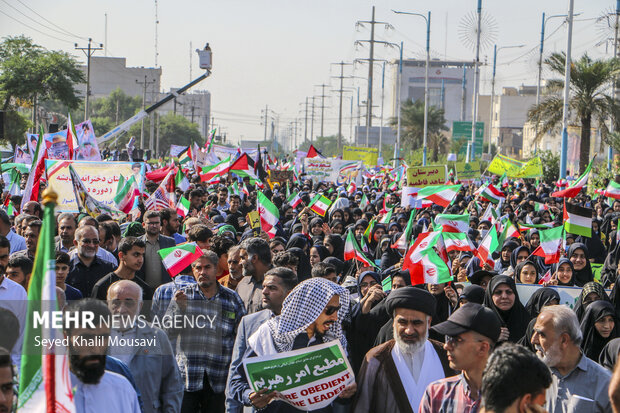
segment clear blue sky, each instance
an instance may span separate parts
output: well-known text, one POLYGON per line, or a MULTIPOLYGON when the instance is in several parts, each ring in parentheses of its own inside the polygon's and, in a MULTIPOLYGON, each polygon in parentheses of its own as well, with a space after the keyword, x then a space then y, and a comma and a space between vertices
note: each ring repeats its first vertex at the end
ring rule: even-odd
MULTIPOLYGON (((365 0, 202 0, 159 0, 159 65, 163 68, 162 86, 164 91, 187 83, 189 79, 189 42, 196 49, 208 41, 214 52, 214 74, 198 87, 211 91, 213 116, 235 142, 241 135, 246 139, 262 138, 263 128, 260 124, 261 109, 267 105, 279 115, 281 130, 294 118, 302 118, 301 105, 306 96, 319 95, 321 89, 314 86, 329 82, 335 90, 337 68, 329 63, 368 57, 368 47, 354 47, 355 40, 369 39, 368 26, 356 28, 356 20, 370 20, 372 4, 376 5, 376 20, 390 22, 394 29, 377 26, 377 39, 393 42, 404 41, 405 58, 424 58, 425 23, 421 18, 394 15, 390 9, 432 14, 431 37, 432 58, 473 60, 474 51, 461 40, 462 23, 475 12, 476 0, 409 1, 401 0, 383 0, 375 3, 365 0)), ((0 36, 25 34, 46 48, 66 50, 83 60, 83 54, 73 49, 74 42, 85 44, 85 40, 68 35, 36 15, 35 12, 75 35, 104 43, 104 13, 108 14, 108 55, 126 57, 129 66, 153 66, 155 62, 155 0, 82 0, 0 0, 0 36)), ((516 2, 496 0, 483 2, 483 11, 495 21, 494 40, 499 46, 525 44, 525 48, 504 50, 499 55, 496 81, 498 86, 516 86, 535 83, 542 11, 548 14, 566 14, 569 0, 523 0, 516 2)), ((598 42, 612 35, 596 18, 615 9, 615 2, 608 0, 575 0, 575 13, 581 13, 574 25, 573 55, 579 57, 586 51, 593 57, 611 57, 611 48, 598 42)), ((565 50, 566 30, 561 25, 563 19, 553 19, 547 25, 547 34, 553 33, 546 42, 546 52, 565 50)), ((335 134, 337 130, 337 98, 327 100, 325 134, 335 134)), ((377 46, 375 58, 393 59, 398 56, 397 50, 377 46)), ((482 93, 490 93, 490 70, 488 66, 482 69, 482 93)), ((390 114, 391 71, 386 71, 386 116, 390 114)), ((366 77, 366 65, 357 65, 344 73, 366 77)), ((481 51, 481 60, 492 61, 492 45, 481 51)), ((349 86, 367 87, 364 79, 349 80, 349 86)), ((379 99, 380 69, 375 80, 375 100, 379 99)), ((194 53, 193 77, 199 73, 197 58, 194 53)))

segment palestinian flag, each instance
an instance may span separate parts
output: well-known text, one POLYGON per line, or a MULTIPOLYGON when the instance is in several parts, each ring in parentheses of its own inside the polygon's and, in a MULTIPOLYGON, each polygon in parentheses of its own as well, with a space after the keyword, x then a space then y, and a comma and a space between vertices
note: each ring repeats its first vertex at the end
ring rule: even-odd
POLYGON ((136 200, 140 193, 138 189, 135 181, 135 177, 132 175, 129 180, 124 183, 121 189, 117 193, 114 199, 114 201, 119 209, 126 214, 127 214, 132 210, 136 200))
POLYGON ((480 196, 494 204, 498 204, 499 203, 501 199, 505 199, 505 195, 504 193, 500 191, 491 184, 490 184, 486 186, 486 188, 481 192, 480 196))
POLYGON ((469 229, 469 225, 470 217, 468 214, 463 215, 453 214, 438 214, 434 221, 434 229, 441 230, 442 232, 446 232, 459 233, 457 232, 467 233, 469 229))
POLYGON ((176 210, 178 214, 184 218, 186 217, 189 212, 190 208, 190 201, 182 195, 177 204, 176 209, 176 210))
POLYGON ((306 158, 313 158, 318 157, 323 158, 323 155, 311 144, 307 153, 306 158))
POLYGON ((309 206, 311 210, 319 215, 324 216, 327 211, 331 205, 332 201, 321 194, 317 194, 311 202, 309 206))
POLYGON ((450 282, 453 280, 449 267, 446 264, 432 248, 422 254, 422 259, 414 263, 409 268, 408 267, 411 279, 411 285, 428 284, 438 284, 450 282))
POLYGON ((260 179, 255 175, 254 170, 254 161, 250 159, 246 152, 244 153, 238 158, 230 165, 229 172, 234 173, 240 177, 249 177, 251 185, 257 185, 261 190, 264 186, 260 179))
POLYGON ((257 209, 259 213, 260 217, 261 225, 262 229, 269 234, 271 239, 275 236, 275 232, 274 228, 279 221, 279 213, 278 209, 261 191, 257 191, 257 209))
POLYGON ((540 240, 540 244, 532 254, 533 255, 540 256, 545 258, 545 264, 550 264, 559 262, 564 230, 564 226, 559 226, 554 228, 539 231, 540 240))
POLYGON ((183 191, 186 191, 189 187, 189 181, 185 175, 181 170, 181 168, 178 168, 177 171, 175 178, 175 186, 183 191))
POLYGON ((588 165, 586 169, 582 175, 571 185, 567 188, 553 193, 550 195, 554 197, 573 198, 576 197, 587 183, 594 159, 594 157, 588 165))
POLYGON ((584 236, 590 238, 591 238, 592 217, 592 209, 579 206, 565 201, 564 208, 564 212, 563 216, 564 222, 564 227, 567 233, 584 236))
POLYGON ((419 189, 417 197, 419 199, 426 199, 445 208, 449 206, 459 191, 462 185, 453 185, 449 186, 445 185, 439 185, 435 186, 428 186, 424 188, 419 189))
POLYGON ((17 409, 21 412, 52 413, 56 412, 73 413, 77 410, 74 405, 72 387, 70 379, 68 356, 62 351, 58 351, 58 346, 50 348, 40 345, 41 339, 50 340, 61 340, 64 332, 47 325, 34 325, 35 314, 52 316, 53 312, 59 310, 56 299, 55 251, 54 246, 55 221, 54 211, 57 195, 49 190, 44 196, 43 223, 35 255, 34 266, 29 284, 27 304, 19 380, 19 396, 17 409))
POLYGON ((474 251, 475 248, 465 233, 457 232, 454 233, 450 232, 443 232, 442 235, 446 248, 448 252, 453 251, 474 251))
POLYGON ((195 242, 186 243, 172 247, 158 250, 160 256, 163 264, 171 277, 174 277, 203 255, 202 251, 195 242))
MULTIPOLYGON (((287 203, 292 206, 291 207, 295 208, 301 204, 302 202, 301 198, 300 197, 299 192, 295 192, 297 193, 291 194, 287 199, 287 203)), ((287 188, 288 190, 288 185, 287 188)))
POLYGON ((372 261, 368 259, 358 244, 354 236, 352 231, 348 231, 347 237, 345 242, 344 253, 344 257, 345 261, 356 260, 360 262, 367 267, 376 266, 372 261))
POLYGON ((610 181, 609 185, 607 187, 604 191, 601 192, 601 195, 607 197, 615 199, 620 199, 620 184, 619 184, 614 181, 610 181))
POLYGON ((492 266, 494 266, 494 262, 492 258, 492 254, 501 246, 499 245, 497 232, 495 226, 492 226, 485 237, 481 242, 476 252, 476 256, 481 260, 481 264, 487 263, 492 266))
POLYGON ((191 162, 192 162, 191 152, 191 148, 189 145, 188 147, 179 153, 178 158, 179 164, 182 166, 186 166, 191 162))
POLYGON ((219 176, 223 176, 224 174, 228 173, 230 165, 230 156, 214 165, 208 166, 203 167, 200 176, 202 182, 210 181, 215 178, 219 176))

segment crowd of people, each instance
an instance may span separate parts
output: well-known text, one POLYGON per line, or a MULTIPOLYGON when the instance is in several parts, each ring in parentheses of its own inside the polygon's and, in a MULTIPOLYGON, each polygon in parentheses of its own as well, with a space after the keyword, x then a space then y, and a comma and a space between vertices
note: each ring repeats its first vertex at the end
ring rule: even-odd
MULTIPOLYGON (((560 259, 552 263, 532 253, 541 245, 540 230, 564 225, 562 199, 552 197, 553 184, 513 181, 502 186, 495 177, 495 185, 507 196, 499 211, 518 230, 519 236, 508 237, 492 254, 494 266, 474 251, 449 250, 447 262, 453 282, 411 285, 411 269, 402 269, 408 249, 397 243, 410 223, 412 230, 409 246, 423 233, 433 230, 437 214, 468 215, 467 239, 476 248, 500 218, 483 216, 490 202, 476 193, 480 183, 463 185, 449 207, 412 208, 401 198, 406 179, 395 184, 386 178, 367 179, 358 189, 327 182, 314 182, 301 175, 298 180, 261 187, 232 176, 207 184, 195 176, 186 192, 177 187, 176 194, 190 200, 189 210, 184 217, 175 209, 142 210, 138 220, 115 220, 110 215, 56 214, 56 285, 59 307, 67 312, 92 312, 100 316, 120 315, 130 321, 119 325, 63 329, 67 337, 103 337, 98 346, 68 345, 73 398, 78 412, 299 412, 277 392, 249 386, 245 361, 337 340, 346 352, 355 378, 323 412, 609 412, 620 406, 620 377, 613 376, 620 349, 620 291, 616 279, 620 271, 620 243, 617 236, 620 201, 586 195, 585 190, 569 201, 592 209, 592 237, 566 234, 560 259), (158 250, 194 242, 203 254, 172 278, 158 250), (252 225, 248 214, 256 210, 259 191, 277 207, 280 219, 271 232, 252 225), (345 242, 351 232, 367 260, 345 259, 345 242), (307 207, 319 192, 333 202, 323 216, 307 207), (160 320, 203 316, 204 327, 187 328, 160 320), (581 289, 572 307, 563 302, 557 288, 565 286, 581 289), (519 299, 520 284, 538 286, 526 303, 519 299), (298 193, 301 204, 288 204, 287 193, 298 193), (117 343, 140 342, 137 347, 117 343), (232 191, 233 181, 243 190, 232 191)), ((23 351, 28 289, 43 220, 43 202, 29 201, 15 217, 0 211, 0 413, 12 412, 20 391, 16 386, 23 351)))

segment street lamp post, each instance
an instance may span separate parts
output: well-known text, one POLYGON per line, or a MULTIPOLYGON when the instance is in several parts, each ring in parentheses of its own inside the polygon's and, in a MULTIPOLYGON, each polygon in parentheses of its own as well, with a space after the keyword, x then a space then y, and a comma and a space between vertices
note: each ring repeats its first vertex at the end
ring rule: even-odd
MULTIPOLYGON (((490 108, 489 133, 488 151, 487 152, 490 156, 491 152, 491 147, 493 130, 494 110, 495 89, 495 85, 496 67, 497 54, 500 50, 510 48, 520 48, 526 46, 523 44, 519 45, 509 46, 503 46, 498 48, 497 45, 494 45, 493 65, 492 76, 492 86, 490 108)), ((499 135, 498 133, 497 142, 497 146, 499 149, 499 135)))
MULTIPOLYGON (((430 56, 430 34, 431 14, 430 10, 426 16, 419 13, 405 12, 393 10, 392 11, 397 14, 402 14, 422 17, 426 22, 427 29, 426 34, 426 54, 425 73, 424 116, 423 139, 423 166, 426 166, 427 162, 427 152, 428 130, 428 117, 429 95, 429 78, 430 56)), ((402 66, 400 70, 402 71, 402 66)))
POLYGON ((574 0, 569 0, 568 16, 567 47, 565 61, 564 91, 563 96, 562 132, 560 162, 560 179, 566 178, 567 156, 568 138, 567 129, 568 125, 569 107, 570 83, 571 52, 572 44, 573 13, 574 7, 574 0))
POLYGON ((541 87, 542 65, 543 53, 544 47, 545 27, 547 22, 551 19, 561 17, 566 18, 567 16, 566 14, 558 15, 554 15, 546 17, 543 11, 542 18, 542 22, 540 44, 539 52, 538 69, 537 79, 536 100, 536 105, 540 104, 541 87))

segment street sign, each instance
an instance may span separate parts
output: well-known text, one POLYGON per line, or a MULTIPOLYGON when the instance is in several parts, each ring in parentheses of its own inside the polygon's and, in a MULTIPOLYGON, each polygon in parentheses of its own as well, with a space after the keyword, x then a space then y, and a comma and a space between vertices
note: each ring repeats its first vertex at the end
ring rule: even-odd
MULTIPOLYGON (((460 147, 459 152, 460 156, 466 154, 467 148, 465 141, 470 141, 472 132, 472 122, 466 122, 454 121, 453 123, 452 134, 453 142, 460 142, 464 143, 460 147)), ((476 136, 475 143, 476 157, 480 157, 482 155, 484 130, 484 122, 476 122, 476 136)))

